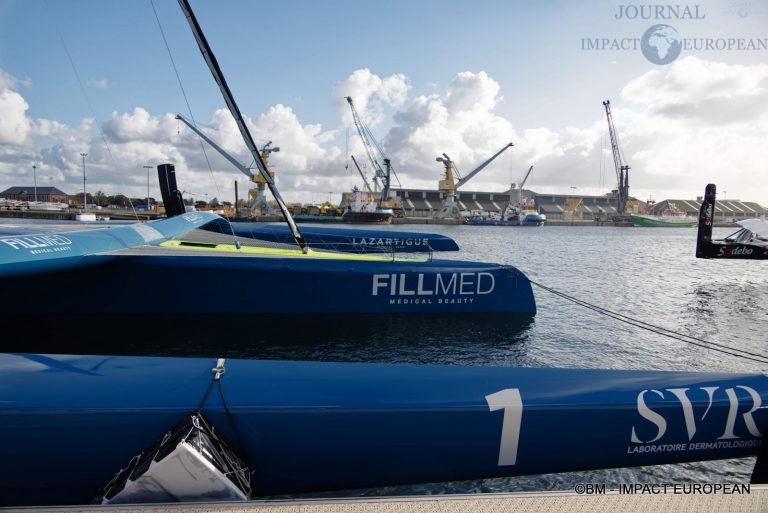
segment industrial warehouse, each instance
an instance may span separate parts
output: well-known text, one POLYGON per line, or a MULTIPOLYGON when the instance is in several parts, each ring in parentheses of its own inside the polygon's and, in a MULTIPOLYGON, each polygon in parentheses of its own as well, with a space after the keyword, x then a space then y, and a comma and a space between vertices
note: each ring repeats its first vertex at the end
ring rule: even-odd
MULTIPOLYGON (((614 194, 596 196, 555 194, 539 194, 529 189, 502 192, 456 191, 455 200, 460 210, 465 213, 476 211, 502 213, 510 201, 510 193, 516 197, 519 191, 521 196, 534 204, 537 211, 546 215, 548 221, 601 221, 616 215, 616 199, 614 194)), ((392 189, 402 201, 405 217, 432 217, 440 211, 447 194, 437 190, 417 189, 392 189)), ((715 217, 723 222, 743 218, 753 218, 768 214, 768 209, 755 202, 736 200, 719 200, 716 206, 715 217)), ((697 216, 703 199, 699 197, 694 199, 667 199, 651 205, 649 209, 653 214, 659 214, 673 205, 691 216, 697 216)), ((649 203, 630 197, 627 206, 627 211, 636 213, 645 211, 649 203)))

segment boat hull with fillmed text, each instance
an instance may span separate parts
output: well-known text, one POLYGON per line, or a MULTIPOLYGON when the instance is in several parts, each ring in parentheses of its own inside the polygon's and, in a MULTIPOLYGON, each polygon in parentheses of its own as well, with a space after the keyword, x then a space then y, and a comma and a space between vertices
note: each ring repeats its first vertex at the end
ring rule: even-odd
POLYGON ((90 501, 117 472, 180 421, 198 410, 221 436, 232 442, 251 470, 252 495, 259 496, 659 464, 756 456, 768 427, 768 378, 761 374, 580 369, 554 369, 244 360, 184 358, 0 354, 0 437, 8 442, 0 445, 0 504, 11 505, 78 504, 90 501), (213 371, 223 369, 218 386, 211 388, 213 371))
MULTIPOLYGON (((52 315, 149 314, 153 315, 238 314, 270 315, 345 314, 437 314, 441 313, 486 314, 510 313, 533 315, 537 310, 530 282, 520 270, 508 265, 437 259, 394 259, 388 255, 364 255, 250 247, 231 244, 209 244, 173 239, 154 245, 143 245, 80 257, 58 272, 9 273, 0 281, 3 315, 52 315), (251 298, 256 291, 279 291, 261 299, 232 301, 225 298, 251 298), (66 293, 66 300, 55 294, 39 294, 52 285, 66 293), (204 302, 199 298, 223 298, 204 302)), ((76 246, 78 233, 66 234, 67 239, 54 239, 58 247, 76 246)), ((0 237, 0 251, 33 251, 21 246, 11 250, 0 237)), ((54 234, 39 240, 37 245, 52 244, 54 234)), ((52 269, 53 262, 46 260, 41 262, 52 269)), ((97 235, 95 230, 88 233, 92 241, 97 235)), ((37 254, 26 257, 34 262, 37 254)), ((33 267, 28 261, 25 270, 33 267)))

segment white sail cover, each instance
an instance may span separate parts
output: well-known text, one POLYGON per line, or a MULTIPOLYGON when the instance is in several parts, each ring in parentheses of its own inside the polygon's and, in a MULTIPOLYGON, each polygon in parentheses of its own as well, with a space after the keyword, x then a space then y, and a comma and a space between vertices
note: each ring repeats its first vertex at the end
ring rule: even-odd
POLYGON ((737 221, 737 224, 753 233, 754 235, 759 237, 764 238, 768 237, 768 219, 763 217, 761 218, 756 218, 748 219, 737 221))

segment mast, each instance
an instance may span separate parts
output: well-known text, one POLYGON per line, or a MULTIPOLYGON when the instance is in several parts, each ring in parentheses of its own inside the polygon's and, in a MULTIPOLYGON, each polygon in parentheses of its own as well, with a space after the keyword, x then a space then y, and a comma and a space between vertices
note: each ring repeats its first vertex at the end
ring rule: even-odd
POLYGON ((248 129, 215 57, 189 4, 188 0, 178 0, 180 6, 185 15, 203 56, 213 76, 221 91, 227 105, 234 118, 245 143, 252 155, 261 176, 267 184, 287 222, 294 238, 301 249, 305 253, 309 250, 306 241, 300 232, 267 169, 248 129))

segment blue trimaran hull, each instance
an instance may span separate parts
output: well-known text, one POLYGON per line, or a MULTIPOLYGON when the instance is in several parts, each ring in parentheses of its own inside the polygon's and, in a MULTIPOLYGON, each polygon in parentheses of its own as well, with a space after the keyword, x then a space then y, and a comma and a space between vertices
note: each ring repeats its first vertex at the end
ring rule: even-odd
MULTIPOLYGON (((265 495, 629 466, 737 457, 756 454, 768 424, 768 377, 724 373, 512 368, 227 360, 220 384, 233 421, 227 418, 217 386, 201 409, 205 418, 235 445, 241 444, 251 469, 255 495, 265 495)), ((19 504, 85 503, 129 461, 184 417, 197 409, 212 380, 213 359, 2 354, 0 358, 0 454, 0 503, 19 504)))
POLYGON ((535 314, 534 296, 527 278, 513 267, 469 262, 436 260, 409 266, 396 262, 365 262, 264 259, 206 256, 92 256, 92 267, 74 269, 58 274, 52 283, 50 275, 40 274, 2 279, 0 291, 15 300, 4 306, 2 314, 176 314, 180 315, 211 314, 301 315, 306 314, 358 314, 514 313, 535 314), (110 284, 108 299, 95 298, 96 284, 110 284), (55 283, 56 290, 66 291, 66 301, 59 295, 41 295, 40 291, 55 283))
MULTIPOLYGON (((344 228, 320 226, 302 226, 302 234, 311 248, 315 249, 359 253, 374 253, 445 252, 458 251, 459 247, 455 240, 444 235, 432 233, 359 228, 344 228)), ((237 237, 241 237, 275 243, 295 244, 295 240, 287 225, 281 224, 246 222, 234 222, 205 228, 222 233, 234 233, 237 237)), ((22 225, 0 227, 0 236, 38 234, 55 231, 54 229, 46 230, 46 225, 22 225)), ((111 225, 110 227, 124 227, 125 223, 111 225)))
POLYGON ((196 212, 149 223, 136 223, 90 230, 55 233, 45 232, 38 234, 0 236, 0 279, 30 274, 90 267, 98 263, 89 257, 98 254, 108 259, 110 253, 118 250, 146 245, 156 245, 178 235, 209 224, 224 222, 222 218, 214 214, 203 212, 196 212))
MULTIPOLYGON (((310 247, 321 249, 360 253, 387 252, 442 252, 459 250, 457 243, 451 238, 441 234, 360 228, 344 228, 320 226, 304 226, 300 230, 310 247)), ((295 241, 287 225, 283 224, 248 223, 232 223, 233 232, 239 236, 294 245, 295 241)))
POLYGON ((13 299, 4 305, 2 315, 135 314, 274 314, 293 315, 316 314, 535 313, 535 304, 529 280, 513 266, 452 260, 404 260, 343 257, 320 258, 304 256, 260 256, 230 247, 227 252, 193 243, 181 253, 161 247, 150 253, 125 250, 158 245, 193 229, 212 224, 228 227, 223 219, 209 213, 190 213, 159 221, 111 227, 87 231, 0 236, 0 294, 13 299), (94 290, 109 289, 108 298, 95 300, 94 290))

